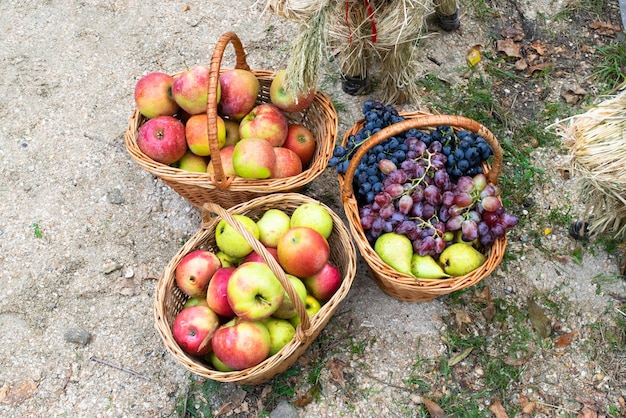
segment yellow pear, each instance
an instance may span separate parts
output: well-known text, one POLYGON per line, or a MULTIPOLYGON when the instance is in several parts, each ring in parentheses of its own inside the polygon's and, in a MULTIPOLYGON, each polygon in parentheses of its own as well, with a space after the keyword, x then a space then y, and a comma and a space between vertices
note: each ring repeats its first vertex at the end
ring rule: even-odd
POLYGON ((411 241, 404 235, 391 232, 383 234, 377 238, 374 247, 375 252, 379 255, 383 262, 384 262, 397 271, 408 275, 412 275, 411 270, 411 260, 413 253, 413 249, 411 241))
POLYGON ((466 275, 480 266, 485 262, 486 258, 484 255, 467 243, 459 242, 461 243, 455 243, 446 247, 439 257, 439 263, 443 268, 444 272, 454 277, 466 275))
POLYGON ((418 278, 431 279, 439 279, 443 278, 450 277, 450 275, 444 272, 441 266, 429 255, 421 256, 418 254, 413 254, 411 262, 411 271, 414 276, 418 278))

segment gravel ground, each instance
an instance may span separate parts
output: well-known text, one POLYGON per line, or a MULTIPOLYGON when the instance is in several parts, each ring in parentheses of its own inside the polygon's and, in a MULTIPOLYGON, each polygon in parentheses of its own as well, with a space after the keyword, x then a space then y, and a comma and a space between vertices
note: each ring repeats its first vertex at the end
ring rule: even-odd
MULTIPOLYGON (((157 277, 179 248, 200 226, 200 213, 151 174, 140 169, 125 151, 123 136, 133 107, 132 91, 140 76, 153 70, 174 73, 197 63, 208 63, 217 38, 226 31, 235 31, 243 41, 251 68, 277 70, 286 64, 288 45, 297 30, 293 26, 259 10, 253 1, 186 1, 85 0, 80 1, 3 1, 2 38, 0 42, 0 121, 0 273, 0 415, 10 417, 66 416, 71 417, 176 417, 176 401, 186 394, 190 374, 166 351, 154 327, 153 298, 157 277)), ((444 348, 438 334, 444 325, 441 318, 449 313, 444 298, 421 304, 401 303, 383 294, 371 280, 361 259, 352 290, 340 308, 338 324, 356 335, 374 337, 377 342, 364 351, 362 360, 377 367, 358 384, 371 392, 361 403, 352 404, 335 399, 336 388, 329 382, 319 400, 299 410, 300 416, 397 416, 396 403, 401 394, 382 382, 392 375, 391 383, 399 383, 418 355, 437 356, 444 348)), ((589 278, 600 272, 617 275, 617 260, 599 250, 581 264, 547 262, 545 253, 535 249, 521 230, 510 242, 510 251, 526 255, 486 278, 494 294, 523 296, 536 290, 557 288, 578 307, 574 315, 580 324, 597 321, 610 301, 606 293, 597 294, 589 278)), ((464 65, 466 47, 486 42, 483 31, 468 21, 463 33, 431 39, 424 46, 453 67, 464 65)), ((572 181, 558 176, 558 157, 538 149, 535 162, 554 172, 553 182, 535 194, 537 204, 549 207, 554 201, 575 201, 572 181)), ((337 69, 328 67, 324 89, 345 108, 340 111, 340 135, 360 116, 361 99, 344 95, 336 82, 337 69)), ((330 170, 316 181, 315 194, 342 211, 335 175, 330 170)), ((551 9, 547 1, 524 6, 528 17, 551 9)), ((567 239, 567 231, 557 231, 545 238, 549 247, 567 239)), ((424 59, 424 71, 433 71, 432 62, 424 59)), ((585 379, 587 365, 581 365, 580 378, 585 379)), ((438 75, 454 80, 453 72, 438 75)), ((618 283, 615 291, 623 293, 624 287, 618 283)))

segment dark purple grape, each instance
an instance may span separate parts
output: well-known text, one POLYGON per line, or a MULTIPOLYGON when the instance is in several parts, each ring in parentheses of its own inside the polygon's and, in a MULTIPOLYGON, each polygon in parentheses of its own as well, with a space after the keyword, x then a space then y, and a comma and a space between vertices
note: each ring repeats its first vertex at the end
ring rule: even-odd
POLYGON ((493 244, 495 240, 495 238, 491 230, 484 235, 481 235, 479 239, 480 243, 484 246, 488 246, 493 244))
POLYGON ((441 254, 446 247, 447 245, 445 240, 441 237, 436 237, 434 240, 434 253, 437 254, 441 254))
POLYGON ((423 217, 423 211, 424 203, 422 202, 416 202, 418 203, 414 203, 412 208, 411 211, 411 216, 421 218, 423 217))
POLYGON ((462 176, 457 180, 456 185, 456 189, 460 192, 472 193, 471 192, 474 186, 473 182, 473 178, 468 176, 462 176))
POLYGON ((394 198, 401 196, 404 192, 404 188, 402 184, 394 183, 385 187, 384 192, 394 198))
POLYGON ((446 162, 447 160, 446 156, 443 154, 436 154, 431 157, 431 164, 434 168, 438 170, 445 171, 446 162))
POLYGON ((446 170, 441 170, 441 169, 437 171, 436 171, 433 177, 434 184, 441 190, 445 192, 445 191, 449 190, 450 186, 450 179, 448 174, 446 170))
POLYGON ((392 202, 392 197, 387 193, 384 192, 380 193, 375 196, 374 203, 381 207, 392 202))
POLYGON ((450 217, 449 211, 449 207, 443 205, 439 207, 438 216, 439 219, 444 223, 448 221, 450 217))
POLYGON ((381 218, 376 218, 373 223, 373 224, 371 228, 372 233, 380 235, 382 232, 385 224, 385 220, 381 218))
POLYGON ((454 197, 454 205, 455 205, 460 208, 465 208, 469 207, 473 203, 473 199, 471 195, 469 193, 465 192, 458 192, 454 197))
POLYGON ((482 215, 482 220, 490 227, 492 227, 499 221, 500 217, 497 213, 493 212, 484 211, 482 215))
POLYGON ((425 188, 423 193, 424 195, 424 199, 433 206, 438 205, 441 203, 441 195, 440 191, 438 187, 434 185, 430 185, 425 188))
POLYGON ((383 227, 383 232, 392 232, 394 227, 392 222, 390 221, 386 221, 383 227))
POLYGON ((490 230, 490 228, 488 224, 484 221, 482 221, 477 224, 479 236, 483 236, 487 234, 490 230))
POLYGON ((418 254, 422 256, 429 255, 433 255, 435 247, 435 241, 432 236, 428 236, 428 237, 418 240, 413 243, 414 251, 418 254))
POLYGON ((442 195, 442 204, 445 206, 452 206, 454 203, 455 195, 452 191, 446 190, 442 195))
POLYGON ((370 214, 367 214, 369 215, 361 216, 361 225, 365 230, 370 229, 371 229, 376 218, 374 215, 370 214))
POLYGON ((519 219, 517 216, 507 213, 503 213, 500 217, 500 221, 505 227, 506 228, 510 228, 515 226, 519 223, 519 219))
MULTIPOLYGON (((431 153, 441 153, 442 149, 442 144, 438 141, 433 141, 428 148, 431 153)), ((439 154, 442 155, 444 154, 439 154)))
POLYGON ((394 228, 394 232, 405 235, 409 234, 410 231, 415 231, 416 227, 414 222, 409 220, 405 220, 401 222, 394 228))
POLYGON ((456 231, 460 229, 462 224, 463 220, 462 216, 452 216, 446 223, 446 230, 449 231, 456 231))
POLYGON ((423 206, 422 211, 423 219, 429 219, 436 213, 436 209, 435 206, 429 203, 424 203, 423 206))
POLYGON ((395 170, 391 172, 387 175, 387 179, 388 179, 394 183, 401 184, 407 182, 408 178, 408 177, 405 171, 398 169, 400 170, 395 170))
POLYGON ((415 188, 411 194, 411 197, 414 203, 418 203, 423 201, 424 196, 422 191, 420 188, 415 188))
POLYGON ((407 231, 406 236, 413 242, 416 240, 420 239, 420 229, 415 226, 414 228, 407 231))
POLYGON ((476 222, 470 219, 462 221, 461 228, 463 239, 467 241, 471 241, 475 240, 479 236, 476 222))
POLYGON ((395 207, 391 204, 386 204, 380 208, 379 215, 380 218, 385 219, 385 220, 389 218, 393 215, 395 211, 395 207))
POLYGON ((495 238, 500 238, 505 236, 506 230, 505 226, 499 222, 497 223, 491 227, 491 232, 495 238))

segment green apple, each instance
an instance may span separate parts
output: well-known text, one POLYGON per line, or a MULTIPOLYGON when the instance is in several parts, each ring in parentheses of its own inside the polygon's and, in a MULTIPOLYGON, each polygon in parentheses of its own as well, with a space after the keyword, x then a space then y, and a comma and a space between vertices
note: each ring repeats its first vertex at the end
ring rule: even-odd
POLYGON ((483 254, 474 248, 470 244, 464 243, 455 243, 447 247, 446 247, 439 257, 439 264, 442 266, 445 273, 455 277, 466 275, 480 266, 485 262, 486 258, 483 254))
POLYGON ((266 326, 269 332, 271 342, 269 356, 276 354, 278 352, 293 339, 296 332, 295 328, 288 320, 274 317, 274 316, 261 320, 266 326))
POLYGON ((444 272, 441 266, 434 260, 432 256, 428 255, 422 256, 418 254, 413 254, 411 262, 411 271, 414 276, 418 278, 431 279, 438 279, 445 278, 450 276, 444 272))
POLYGON ((283 301, 285 292, 281 283, 266 263, 258 262, 247 262, 242 264, 232 272, 228 281, 226 291, 229 304, 236 315, 241 318, 254 321, 268 317, 274 314, 279 308, 283 301))
POLYGON ((257 222, 260 234, 259 240, 266 246, 276 248, 280 236, 281 236, 290 229, 291 218, 287 213, 279 209, 269 209, 263 213, 262 217, 257 222))
MULTIPOLYGON (((222 219, 217 226, 215 234, 215 240, 219 250, 231 257, 238 258, 242 258, 252 252, 253 248, 235 228, 222 219)), ((255 221, 246 215, 238 214, 234 214, 233 217, 237 220, 258 240, 260 234, 259 229, 255 221)))
POLYGON ((411 261, 413 253, 413 248, 410 239, 404 235, 391 232, 383 234, 376 239, 374 246, 375 251, 385 263, 397 271, 408 275, 412 275, 411 270, 411 261))
POLYGON ((208 159, 205 157, 197 155, 188 150, 178 162, 178 168, 182 170, 193 172, 206 172, 208 164, 208 159))
POLYGON ((222 265, 222 267, 234 267, 238 266, 241 262, 242 258, 237 257, 233 257, 220 250, 216 254, 220 260, 222 265))
POLYGON ((316 230, 321 233, 324 238, 328 239, 333 229, 333 220, 328 210, 320 204, 311 202, 302 204, 295 209, 291 216, 291 227, 300 226, 306 226, 316 230))
POLYGON ((212 350, 209 354, 204 357, 208 362, 212 364, 214 368, 218 371, 225 372, 229 372, 233 371, 233 369, 229 367, 220 360, 215 354, 212 350))
MULTIPOLYGON (((281 305, 276 312, 272 316, 283 319, 288 319, 296 315, 296 311, 295 306, 286 291, 281 305)), ((303 304, 306 304, 307 289, 302 281, 298 277, 288 274, 286 276, 290 281, 296 292, 300 298, 303 304)))
POLYGON ((188 307, 201 305, 199 306, 205 306, 209 307, 207 300, 204 297, 200 296, 196 296, 188 299, 183 306, 183 309, 188 307))
MULTIPOLYGON (((311 295, 307 295, 305 302, 305 309, 309 317, 312 318, 316 313, 320 311, 321 305, 319 301, 311 295)), ((289 317, 289 321, 295 328, 302 322, 298 315, 296 315, 290 318, 289 317)))

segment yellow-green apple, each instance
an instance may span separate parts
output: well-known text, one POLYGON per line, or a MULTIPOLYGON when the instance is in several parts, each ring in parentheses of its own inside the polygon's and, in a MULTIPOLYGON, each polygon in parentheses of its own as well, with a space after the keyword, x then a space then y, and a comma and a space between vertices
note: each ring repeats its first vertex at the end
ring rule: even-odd
POLYGON ((207 112, 207 90, 210 70, 208 66, 202 65, 196 65, 175 77, 171 88, 173 97, 177 104, 184 110, 191 115, 203 113, 207 112))
POLYGON ((271 344, 270 345, 270 349, 269 356, 272 356, 278 352, 294 338, 296 332, 295 328, 288 320, 274 317, 270 317, 262 320, 262 321, 269 331, 271 344))
POLYGON ((178 111, 179 107, 177 103, 173 99, 171 90, 174 79, 172 76, 161 72, 151 72, 141 77, 135 86, 134 93, 134 98, 137 108, 141 114, 147 118, 152 118, 165 115, 172 116, 178 111))
POLYGON ((236 267, 220 267, 213 275, 208 286, 205 300, 210 308, 219 315, 225 318, 232 318, 234 313, 228 302, 227 293, 227 286, 230 278, 236 267))
MULTIPOLYGON (((252 251, 251 253, 246 256, 242 262, 242 263, 254 261, 257 262, 262 262, 266 263, 265 259, 263 258, 261 254, 257 253, 256 251, 252 251)), ((267 252, 278 262, 278 257, 276 248, 270 247, 266 247, 267 252)))
POLYGON ((284 211, 276 208, 272 208, 265 211, 259 220, 257 220, 257 224, 260 234, 259 240, 267 247, 276 247, 278 240, 282 234, 284 234, 290 227, 291 220, 289 215, 284 211))
POLYGON ((222 264, 222 267, 234 267, 238 266, 241 262, 243 258, 233 257, 227 254, 220 250, 216 253, 222 264))
POLYGON ((239 318, 235 318, 219 327, 212 338, 213 351, 219 360, 228 367, 233 370, 243 370, 257 365, 266 359, 269 355, 271 344, 271 338, 267 327, 260 321, 252 321, 239 318))
POLYGON ((209 306, 207 301, 206 298, 199 296, 195 296, 197 297, 192 297, 187 300, 183 305, 183 309, 188 307, 201 305, 199 306, 209 306))
POLYGON ((239 122, 229 119, 224 119, 225 129, 226 133, 225 140, 225 146, 234 145, 238 142, 240 138, 239 133, 239 122))
POLYGON ((137 138, 137 144, 140 150, 148 157, 157 162, 168 165, 175 163, 184 155, 187 149, 187 143, 185 137, 185 127, 179 120, 171 116, 158 116, 148 120, 139 128, 137 138))
MULTIPOLYGON (((305 301, 305 309, 307 313, 309 318, 313 317, 321 308, 320 302, 311 295, 307 294, 305 301)), ((296 328, 301 322, 301 318, 297 315, 288 319, 291 324, 296 328)))
POLYGON ((284 147, 274 147, 274 151, 276 159, 275 166, 272 176, 274 178, 283 178, 295 176, 301 174, 303 170, 302 163, 299 156, 296 153, 289 149, 284 147))
MULTIPOLYGON (((215 233, 215 241, 219 249, 231 257, 238 258, 243 258, 252 252, 252 247, 240 233, 223 219, 218 222, 215 233)), ((250 232, 253 237, 257 239, 259 238, 259 231, 255 221, 246 215, 240 214, 234 214, 233 217, 241 223, 248 232, 250 232)))
POLYGON ((177 315, 172 326, 173 337, 180 347, 186 352, 193 355, 202 356, 210 352, 212 347, 211 340, 219 325, 219 319, 216 313, 207 307, 198 305, 182 309, 177 315))
POLYGON ((282 69, 276 73, 274 78, 271 83, 270 88, 270 98, 271 102, 284 111, 289 112, 299 112, 309 107, 315 98, 315 89, 312 89, 294 94, 291 93, 289 88, 286 84, 285 75, 286 77, 286 70, 282 69))
POLYGON ((259 138, 267 140, 273 146, 282 146, 286 140, 288 129, 288 120, 282 111, 275 106, 269 103, 263 103, 253 108, 250 112, 246 114, 240 122, 239 130, 240 138, 259 138))
POLYGON ((221 89, 221 99, 218 106, 218 112, 222 115, 235 120, 240 120, 255 107, 258 94, 260 90, 260 82, 253 72, 242 69, 231 69, 221 73, 219 77, 219 82, 221 89))
POLYGON ((235 145, 232 156, 232 160, 234 169, 237 175, 244 178, 259 179, 263 179, 270 178, 275 168, 276 159, 273 147, 268 141, 258 138, 243 138, 235 145))
MULTIPOLYGON (((284 298, 279 308, 273 314, 274 317, 284 319, 288 319, 296 315, 295 305, 285 290, 284 298)), ((307 294, 307 290, 303 282, 297 277, 290 274, 286 275, 296 292, 296 293, 301 300, 304 305, 307 294)))
POLYGON ((324 238, 328 239, 332 233, 333 225, 333 220, 328 210, 319 203, 312 202, 308 202, 300 205, 294 210, 291 216, 291 227, 300 226, 306 226, 316 230, 321 233, 324 238))
MULTIPOLYGON (((223 171, 225 176, 235 176, 237 175, 234 169, 232 158, 234 147, 233 145, 228 145, 220 149, 220 156, 219 156, 223 171)), ((212 158, 207 165, 206 173, 214 174, 215 172, 214 160, 212 158)))
POLYGON ((327 302, 336 292, 340 288, 342 281, 342 277, 338 268, 329 262, 323 267, 321 271, 312 276, 303 278, 302 280, 309 294, 316 298, 322 304, 327 302))
POLYGON ((205 356, 206 360, 218 371, 225 372, 229 372, 234 371, 234 370, 226 365, 220 360, 217 357, 214 352, 215 351, 211 351, 207 356, 205 356))
POLYGON ((246 262, 237 267, 230 277, 227 287, 227 293, 228 301, 235 315, 241 318, 251 320, 259 320, 270 316, 277 311, 283 300, 285 292, 280 282, 267 264, 260 262, 246 262))
POLYGON ((207 172, 208 161, 207 157, 199 156, 188 150, 178 162, 178 168, 182 170, 193 172, 207 172))
MULTIPOLYGON (((211 152, 209 142, 207 123, 208 116, 205 114, 197 114, 190 117, 185 126, 185 134, 187 143, 190 150, 195 154, 201 156, 210 156, 211 152)), ((221 117, 217 116, 216 120, 217 128, 217 138, 218 148, 222 148, 225 143, 226 134, 224 122, 221 117)))
POLYGON ((286 272, 301 278, 312 276, 321 271, 328 261, 330 254, 330 249, 327 240, 316 230, 309 227, 299 226, 291 228, 281 236, 278 242, 277 247, 279 262, 286 272))
POLYGON ((312 159, 314 155, 316 147, 316 141, 315 137, 311 131, 302 124, 289 123, 288 128, 287 137, 283 145, 283 147, 287 148, 295 152, 300 157, 303 167, 306 167, 312 159))
POLYGON ((221 267, 221 262, 217 255, 207 250, 200 249, 192 251, 184 256, 178 264, 175 270, 175 277, 176 283, 180 290, 191 297, 206 297, 206 293, 209 282, 214 273, 221 267))

